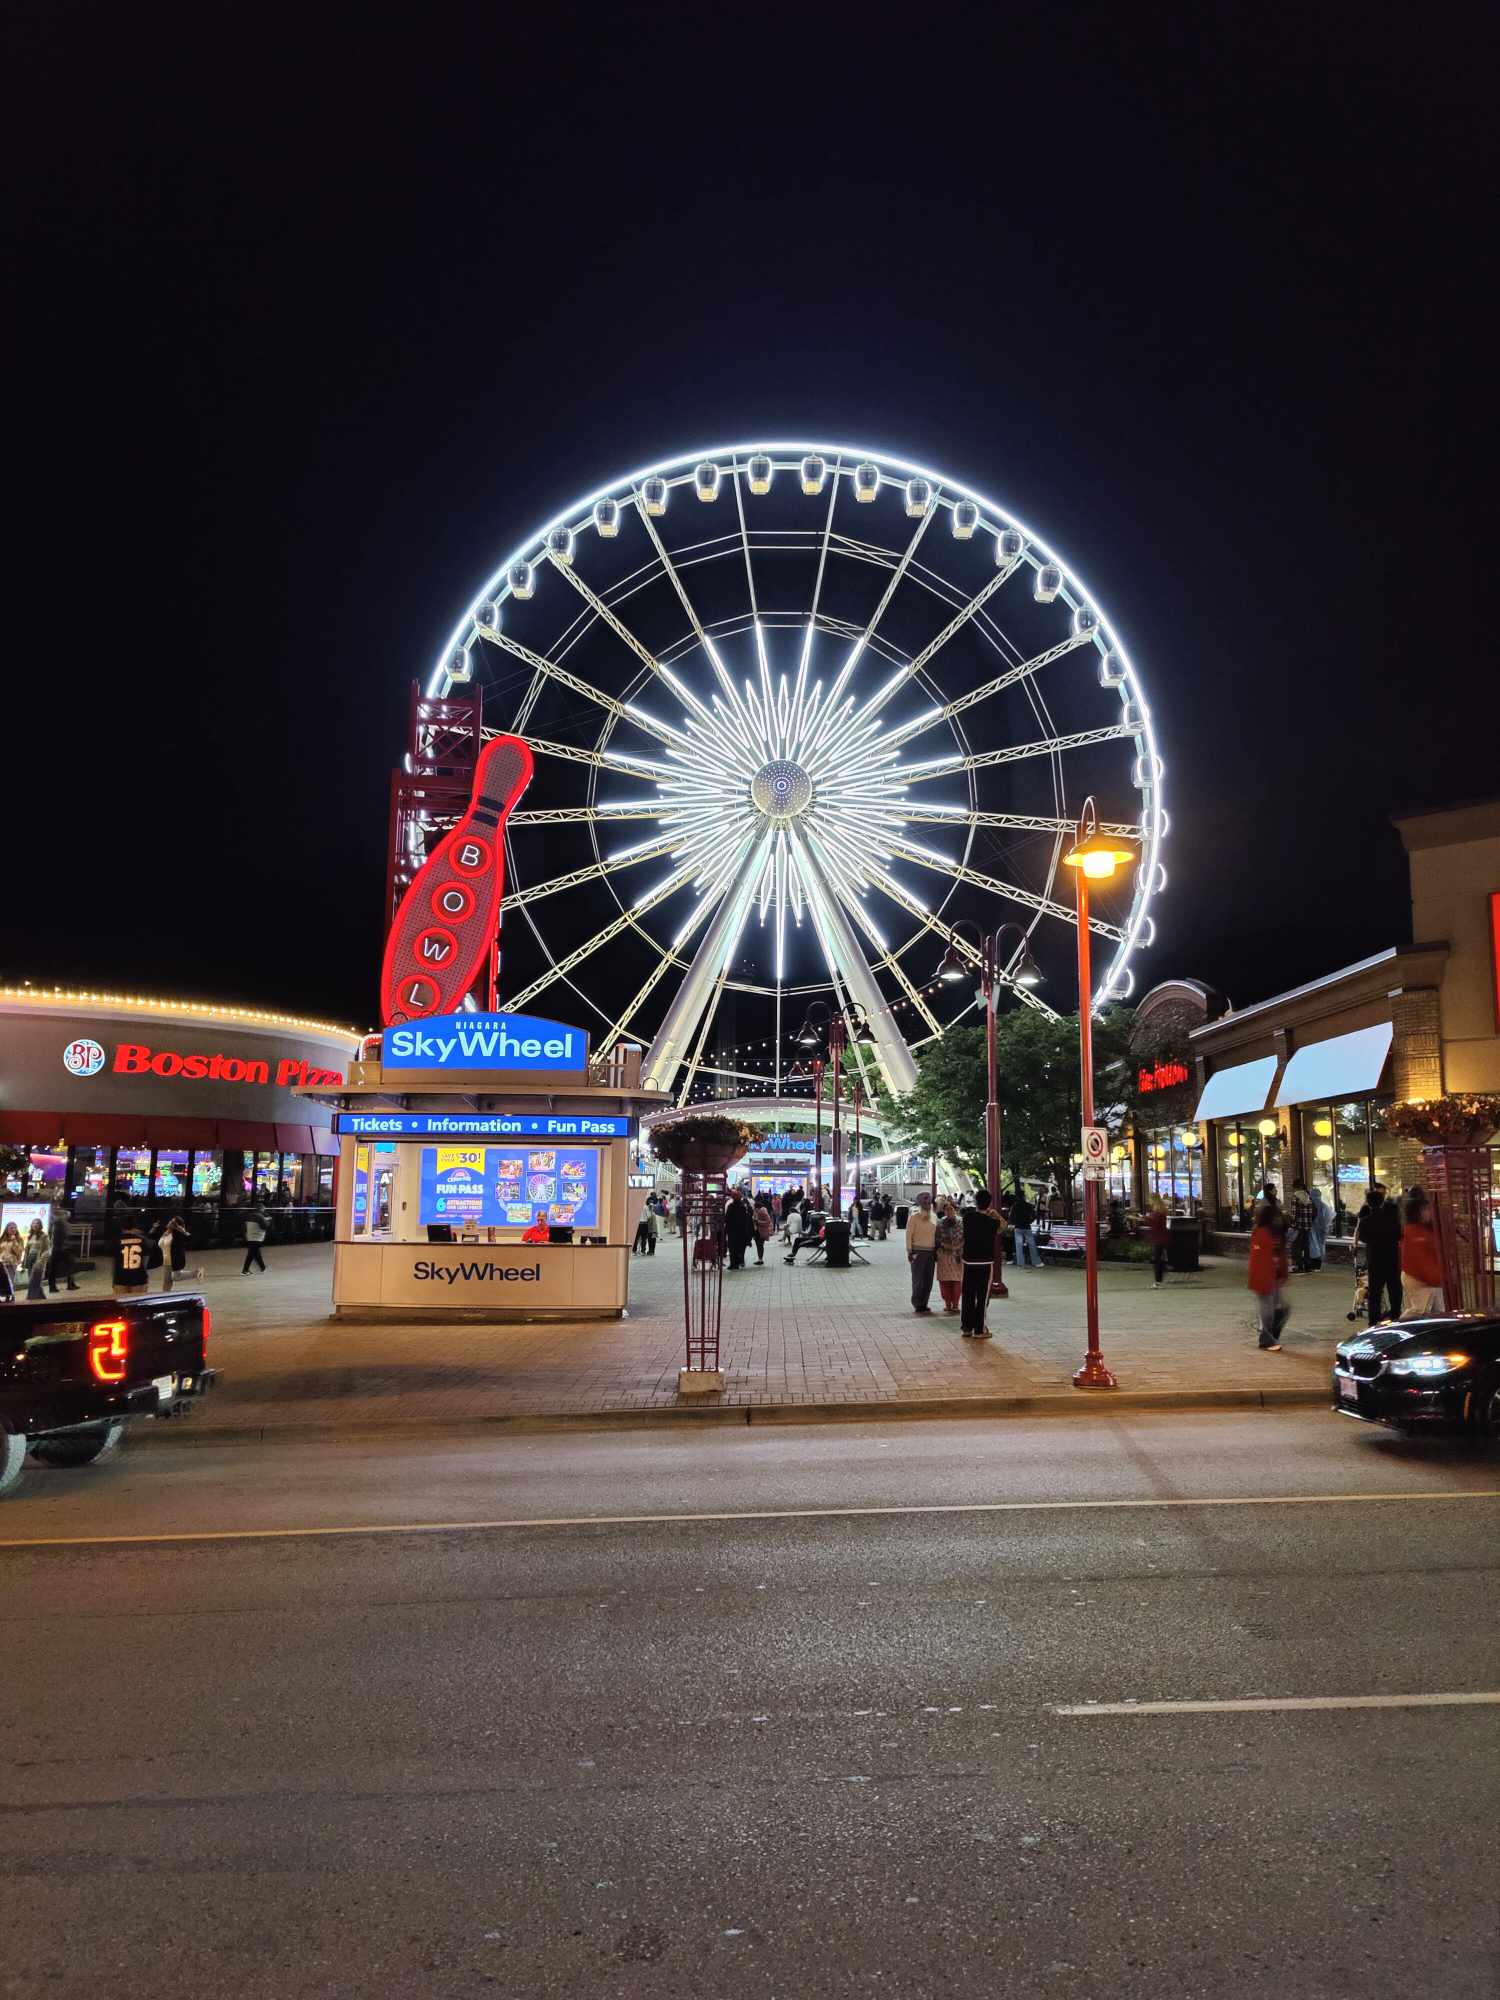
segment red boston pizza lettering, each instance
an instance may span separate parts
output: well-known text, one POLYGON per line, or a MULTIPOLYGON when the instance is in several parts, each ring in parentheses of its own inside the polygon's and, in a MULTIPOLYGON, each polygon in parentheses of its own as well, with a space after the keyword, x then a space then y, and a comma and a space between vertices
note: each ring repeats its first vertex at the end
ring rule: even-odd
MULTIPOLYGON (((210 1055, 155 1049, 143 1044, 122 1043, 116 1046, 113 1069, 116 1074, 146 1075, 185 1080, 201 1080, 268 1085, 273 1079, 268 1060, 240 1057, 221 1052, 210 1055)), ((280 1088, 332 1087, 345 1081, 341 1071, 312 1065, 301 1058, 283 1058, 277 1063, 274 1082, 280 1088)))
POLYGON ((504 824, 530 781, 534 765, 528 744, 516 736, 492 738, 478 757, 471 802, 464 816, 433 851, 408 887, 388 934, 382 974, 381 1003, 385 1025, 456 1010, 481 968, 499 925, 504 881, 504 824))

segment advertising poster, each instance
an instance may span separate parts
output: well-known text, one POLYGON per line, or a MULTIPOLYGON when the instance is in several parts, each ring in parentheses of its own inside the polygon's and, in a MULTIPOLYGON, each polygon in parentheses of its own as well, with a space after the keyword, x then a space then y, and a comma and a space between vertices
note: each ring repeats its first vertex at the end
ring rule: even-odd
POLYGON ((524 1146, 513 1144, 497 1147, 430 1146, 421 1148, 420 1222, 504 1228, 527 1227, 542 1209, 549 1223, 591 1229, 598 1223, 600 1152, 596 1147, 524 1146))

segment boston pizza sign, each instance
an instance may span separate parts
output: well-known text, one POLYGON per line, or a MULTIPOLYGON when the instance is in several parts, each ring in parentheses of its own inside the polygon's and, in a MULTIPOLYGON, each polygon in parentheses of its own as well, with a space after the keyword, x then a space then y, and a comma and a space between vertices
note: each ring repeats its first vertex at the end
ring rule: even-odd
POLYGON ((139 1042, 117 1042, 109 1059, 98 1041, 83 1039, 70 1042, 63 1051, 63 1066, 72 1077, 92 1077, 107 1067, 113 1076, 150 1077, 188 1081, 244 1084, 288 1090, 336 1086, 344 1081, 343 1073, 292 1055, 274 1058, 244 1056, 227 1051, 196 1052, 157 1047, 139 1042))

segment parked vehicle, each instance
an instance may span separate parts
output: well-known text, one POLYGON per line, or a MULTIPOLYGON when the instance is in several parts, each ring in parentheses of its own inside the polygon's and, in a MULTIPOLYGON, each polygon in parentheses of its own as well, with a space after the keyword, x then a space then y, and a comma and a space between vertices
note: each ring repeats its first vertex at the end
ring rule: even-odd
POLYGON ((1463 1427, 1500 1442, 1500 1313, 1444 1314, 1379 1324, 1340 1343, 1333 1372, 1334 1406, 1338 1413, 1403 1429, 1430 1426, 1463 1427))
POLYGON ((175 1292, 132 1299, 61 1298, 11 1304, 0 1310, 0 1498, 15 1489, 29 1456, 55 1466, 82 1466, 114 1454, 130 1419, 185 1415, 216 1378, 205 1362, 212 1317, 200 1293, 175 1292))

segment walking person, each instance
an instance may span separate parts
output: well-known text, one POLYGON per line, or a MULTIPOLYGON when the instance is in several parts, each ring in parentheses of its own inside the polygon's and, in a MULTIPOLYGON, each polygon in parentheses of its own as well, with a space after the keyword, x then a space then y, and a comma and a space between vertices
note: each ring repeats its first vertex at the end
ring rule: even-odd
POLYGON ((764 1265, 765 1246, 775 1231, 775 1219, 770 1204, 765 1196, 760 1196, 756 1202, 752 1218, 757 1265, 764 1265))
POLYGON ((1329 1210, 1320 1189, 1315 1185, 1308 1192, 1312 1214, 1309 1224, 1308 1268, 1315 1271, 1322 1268, 1330 1219, 1329 1210))
POLYGON ((724 1211, 724 1233, 730 1270, 744 1271, 745 1266, 745 1253, 753 1234, 751 1211, 742 1193, 737 1188, 731 1196, 724 1211))
POLYGON ((654 1211, 649 1196, 641 1211, 632 1245, 632 1255, 644 1255, 647 1251, 648 1244, 655 1221, 654 1211))
POLYGON ((158 1242, 162 1259, 162 1290, 171 1292, 176 1277, 185 1270, 190 1235, 185 1221, 178 1215, 173 1215, 163 1225, 158 1237, 158 1242))
POLYGON ((1444 1308, 1444 1279, 1431 1204, 1424 1190, 1415 1187, 1407 1198, 1404 1209, 1399 1258, 1404 1301, 1401 1317, 1407 1319, 1441 1313, 1444 1308))
POLYGON ((263 1273, 267 1270, 261 1250, 268 1233, 265 1219, 258 1209, 252 1208, 246 1214, 243 1223, 246 1252, 241 1275, 248 1275, 253 1265, 263 1273))
POLYGON ((21 1270, 27 1279, 27 1300, 41 1300, 45 1296, 44 1285, 51 1254, 50 1236, 38 1217, 33 1217, 25 1242, 21 1260, 21 1270))
POLYGON ((69 1225, 66 1210, 59 1206, 53 1209, 49 1231, 51 1254, 48 1275, 48 1290, 55 1295, 60 1288, 59 1280, 65 1280, 67 1291, 78 1291, 74 1275, 74 1263, 68 1231, 69 1225))
POLYGON ((986 1318, 995 1261, 996 1243, 1000 1228, 1000 1219, 993 1207, 989 1189, 976 1189, 973 1207, 964 1209, 961 1216, 964 1266, 961 1299, 961 1330, 965 1338, 990 1339, 986 1318))
POLYGON ((1147 1213, 1147 1233, 1152 1253, 1153 1273, 1153 1288, 1160 1288, 1164 1283, 1168 1261, 1169 1225, 1165 1202, 1160 1196, 1152 1196, 1147 1213))
POLYGON ((921 1316, 931 1315, 930 1298, 935 1274, 937 1231, 930 1192, 924 1190, 917 1198, 917 1205, 910 1211, 905 1233, 906 1248, 910 1270, 912 1307, 914 1314, 921 1316))
POLYGON ((1247 1280, 1250 1289, 1256 1295, 1259 1321, 1259 1348, 1264 1351, 1278 1351, 1281 1345, 1280 1335, 1290 1312, 1282 1301, 1281 1288, 1288 1274, 1285 1225, 1279 1210, 1269 1203, 1262 1203, 1251 1235, 1247 1280))
POLYGON ((1028 1264, 1037 1269, 1043 1268, 1035 1230, 1036 1212, 1023 1187, 1018 1181, 1011 1200, 1009 1219, 1013 1233, 1013 1258, 1018 1268, 1028 1264))
POLYGON ((950 1196, 940 1198, 936 1226, 936 1276, 945 1314, 954 1315, 959 1313, 964 1273, 962 1222, 956 1205, 950 1196))
POLYGON ((1314 1209, 1310 1193, 1304 1181, 1299 1178, 1293 1181, 1289 1223, 1290 1227, 1290 1254, 1295 1270, 1304 1274, 1311 1270, 1311 1244, 1314 1219, 1314 1209))
POLYGON ((1402 1225, 1399 1209, 1388 1198, 1384 1183, 1372 1182, 1356 1230, 1356 1247, 1366 1250, 1368 1276, 1367 1309, 1368 1321, 1373 1325, 1384 1317, 1400 1319, 1403 1297, 1400 1274, 1402 1225), (1388 1300, 1389 1314, 1383 1313, 1382 1306, 1388 1300))

